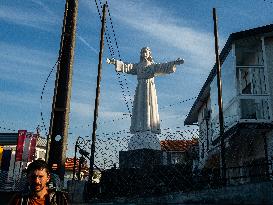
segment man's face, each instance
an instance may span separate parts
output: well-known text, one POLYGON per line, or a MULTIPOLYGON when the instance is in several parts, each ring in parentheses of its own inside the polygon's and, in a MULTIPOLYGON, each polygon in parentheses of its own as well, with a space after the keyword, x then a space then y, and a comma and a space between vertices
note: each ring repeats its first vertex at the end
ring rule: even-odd
POLYGON ((43 191, 42 190, 47 188, 47 183, 49 182, 50 178, 49 174, 46 171, 46 169, 43 169, 39 170, 35 170, 29 173, 28 176, 28 181, 30 185, 32 191, 37 192, 43 191))

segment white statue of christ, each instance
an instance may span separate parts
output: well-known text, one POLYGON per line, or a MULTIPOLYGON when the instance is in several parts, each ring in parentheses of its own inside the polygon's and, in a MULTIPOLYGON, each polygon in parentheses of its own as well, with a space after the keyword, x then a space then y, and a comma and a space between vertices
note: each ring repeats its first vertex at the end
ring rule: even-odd
POLYGON ((154 81, 154 77, 165 74, 169 74, 175 72, 176 66, 184 63, 184 60, 179 58, 175 61, 164 63, 155 63, 153 60, 150 48, 146 47, 141 49, 140 58, 140 62, 135 64, 127 63, 114 59, 107 59, 107 63, 114 64, 117 72, 121 72, 134 75, 137 75, 138 82, 137 87, 135 91, 132 114, 130 132, 135 135, 130 139, 129 146, 129 150, 140 149, 144 148, 155 149, 160 150, 160 144, 158 139, 155 134, 161 134, 157 99, 156 90, 154 81))

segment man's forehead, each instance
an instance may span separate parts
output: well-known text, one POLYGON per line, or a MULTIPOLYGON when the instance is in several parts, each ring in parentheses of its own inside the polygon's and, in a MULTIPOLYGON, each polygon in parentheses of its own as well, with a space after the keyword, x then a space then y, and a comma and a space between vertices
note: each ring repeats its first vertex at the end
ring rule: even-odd
POLYGON ((40 168, 42 169, 37 169, 30 171, 29 175, 40 175, 43 174, 41 175, 47 174, 47 172, 45 168, 40 168))

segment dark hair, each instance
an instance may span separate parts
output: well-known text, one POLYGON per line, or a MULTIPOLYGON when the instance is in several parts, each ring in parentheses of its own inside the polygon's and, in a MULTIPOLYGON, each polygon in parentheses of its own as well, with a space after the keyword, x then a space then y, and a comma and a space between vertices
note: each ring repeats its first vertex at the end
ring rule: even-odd
POLYGON ((43 160, 39 159, 38 160, 34 160, 33 162, 29 164, 26 171, 27 173, 28 174, 33 171, 38 170, 40 170, 45 169, 48 175, 50 173, 48 164, 43 160))

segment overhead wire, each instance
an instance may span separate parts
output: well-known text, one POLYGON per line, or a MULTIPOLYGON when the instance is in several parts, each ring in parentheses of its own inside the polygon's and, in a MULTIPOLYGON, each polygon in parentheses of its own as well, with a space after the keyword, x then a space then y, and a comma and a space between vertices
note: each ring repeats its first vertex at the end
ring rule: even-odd
MULTIPOLYGON (((125 90, 123 83, 123 81, 121 78, 122 75, 124 78, 125 83, 127 92, 127 94, 129 97, 130 100, 131 98, 131 96, 129 92, 129 89, 126 77, 117 72, 118 82, 121 88, 122 95, 126 105, 128 112, 131 115, 132 100, 131 103, 131 108, 129 105, 126 97, 125 90)), ((112 45, 112 42, 109 30, 107 24, 106 25, 106 34, 105 36, 109 51, 112 58, 115 58, 115 54, 114 49, 112 45)), ((114 28, 113 24, 109 7, 109 6, 106 0, 108 15, 109 15, 109 19, 111 26, 113 34, 116 47, 118 54, 119 59, 121 60, 119 49, 118 45, 114 28)), ((101 12, 102 12, 99 8, 99 6, 97 0, 95 0, 95 5, 96 3, 97 11, 100 19, 100 21, 102 17, 101 12)), ((101 10, 102 8, 102 4, 100 0, 99 2, 101 10)))
POLYGON ((3 120, 1 122, 5 125, 0 125, 0 129, 2 129, 6 131, 7 129, 7 131, 11 131, 15 132, 18 131, 14 129, 6 126, 8 124, 12 124, 14 127, 14 124, 12 123, 8 123, 3 120))
POLYGON ((14 129, 1 126, 0 125, 0 129, 7 131, 17 132, 16 131, 15 129, 14 129))
MULTIPOLYGON (((43 97, 45 90, 46 86, 51 75, 54 70, 54 69, 59 61, 59 57, 58 59, 50 71, 46 79, 41 92, 40 99, 40 107, 41 111, 40 113, 42 124, 43 125, 39 125, 46 133, 47 135, 47 131, 42 110, 42 105, 43 97)), ((108 4, 106 0, 108 14, 111 27, 114 38, 114 43, 116 47, 119 59, 121 60, 121 58, 116 36, 112 19, 110 10, 108 4)), ((131 109, 128 104, 122 79, 120 73, 117 73, 118 79, 118 81, 120 85, 123 97, 130 116, 131 116, 131 109)), ((115 54, 114 49, 112 45, 112 41, 109 33, 110 33, 108 28, 106 24, 106 39, 111 56, 111 57, 115 57, 115 54)), ((128 97, 131 99, 131 94, 130 96, 129 90, 130 90, 128 85, 127 80, 123 74, 124 78, 128 97)), ((100 19, 102 18, 101 13, 97 0, 95 0, 95 2, 98 14, 100 19)), ((100 0, 99 2, 101 10, 102 8, 102 4, 100 0)), ((164 109, 168 106, 166 106, 160 109, 164 109)), ((131 101, 131 108, 132 106, 132 99, 131 101)), ((126 117, 123 117, 119 119, 123 119, 126 117)), ((173 106, 174 105, 169 105, 169 107, 173 106)), ((114 122, 117 120, 111 120, 114 122)), ((185 101, 180 102, 181 103, 185 101)))
POLYGON ((49 133, 47 133, 48 131, 46 128, 46 126, 44 120, 42 109, 43 96, 45 91, 45 89, 49 79, 57 64, 59 63, 60 57, 59 57, 51 69, 43 85, 40 97, 40 111, 41 109, 40 114, 42 123, 41 127, 38 123, 39 128, 44 130, 46 135, 49 133))
MULTIPOLYGON (((118 44, 117 41, 117 40, 114 27, 113 22, 111 15, 111 13, 109 7, 109 5, 107 8, 109 17, 110 23, 112 30, 114 38, 115 44, 117 49, 119 60, 121 60, 121 57, 118 44)), ((125 83, 128 96, 130 97, 132 95, 129 93, 129 89, 128 82, 125 76, 124 77, 125 83)), ((133 106, 133 102, 131 100, 131 107, 133 106)), ((106 4, 108 5, 108 3, 106 0, 106 4)))

